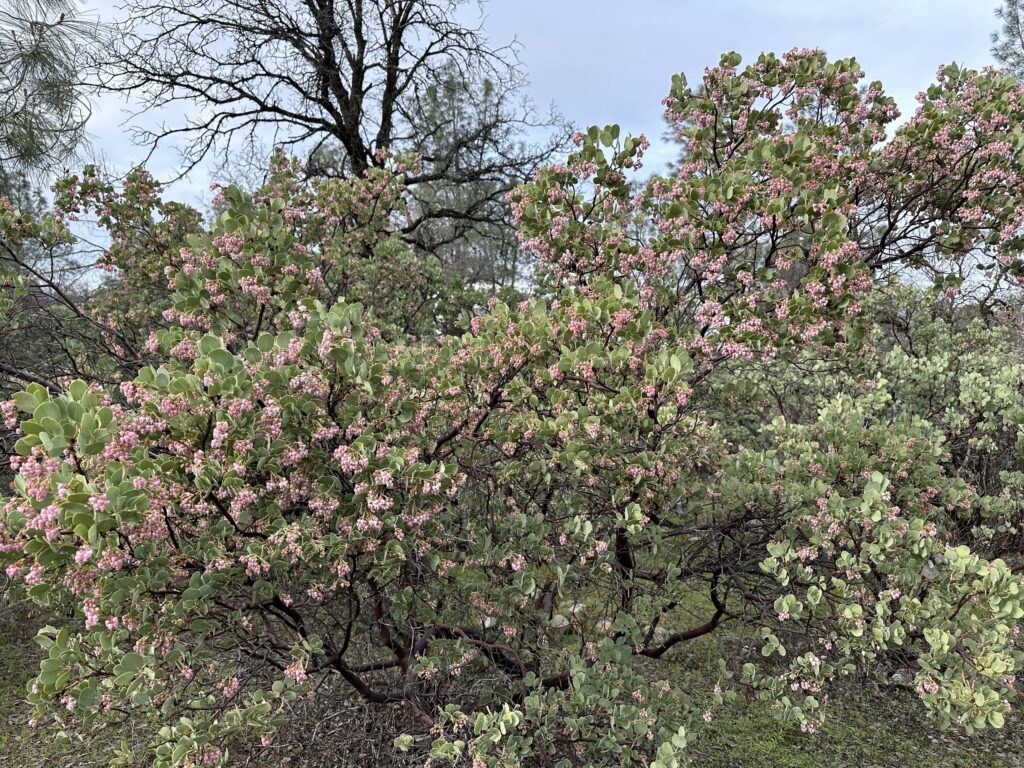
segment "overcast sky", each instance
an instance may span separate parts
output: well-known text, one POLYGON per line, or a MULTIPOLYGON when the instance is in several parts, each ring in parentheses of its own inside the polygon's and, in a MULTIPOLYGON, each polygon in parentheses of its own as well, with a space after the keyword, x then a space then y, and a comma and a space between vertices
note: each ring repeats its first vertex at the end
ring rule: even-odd
MULTIPOLYGON (((722 51, 736 50, 748 61, 762 51, 785 51, 794 47, 821 47, 833 58, 856 56, 869 80, 880 79, 906 115, 915 108, 914 96, 931 82, 938 65, 953 61, 973 67, 991 64, 989 35, 997 24, 994 13, 998 0, 671 0, 491 0, 486 4, 484 28, 494 45, 515 39, 522 45, 521 59, 530 76, 532 97, 541 107, 553 103, 565 116, 579 125, 619 123, 625 132, 648 134, 653 143, 647 166, 656 166, 668 156, 657 152, 662 129, 661 104, 673 73, 684 72, 692 84, 698 81, 705 66, 716 64, 722 51)), ((126 168, 144 158, 144 149, 131 146, 122 126, 122 103, 108 97, 99 103, 90 126, 93 146, 119 167, 126 168)), ((171 195, 194 204, 205 198, 209 176, 199 173, 172 188, 171 195)), ((158 179, 172 175, 178 162, 173 150, 165 150, 149 163, 158 179)), ((116 16, 116 0, 85 0, 103 21, 116 16)))

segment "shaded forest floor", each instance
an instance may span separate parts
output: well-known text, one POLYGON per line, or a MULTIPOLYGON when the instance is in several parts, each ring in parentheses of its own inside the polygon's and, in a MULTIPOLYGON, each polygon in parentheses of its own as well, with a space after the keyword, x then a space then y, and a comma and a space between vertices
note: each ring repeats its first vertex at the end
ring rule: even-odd
POLYGON ((4 768, 90 768, 104 764, 98 748, 93 755, 86 745, 60 742, 44 729, 31 727, 28 722, 31 712, 25 700, 27 682, 37 673, 41 652, 34 639, 36 631, 46 623, 41 616, 34 614, 23 604, 13 604, 4 596, 0 596, 0 765, 4 768))
MULTIPOLYGON (((1003 768, 1024 768, 1024 719, 1018 715, 1008 719, 1004 729, 969 736, 957 730, 938 732, 926 718, 913 692, 898 688, 878 688, 866 681, 851 681, 834 690, 825 724, 815 734, 804 734, 793 726, 781 724, 764 704, 734 700, 716 709, 711 724, 697 729, 691 749, 692 763, 696 768, 1003 768)), ((29 727, 24 695, 26 683, 34 674, 40 653, 32 637, 45 622, 42 617, 0 598, 0 765, 4 768, 88 768, 105 765, 101 750, 82 743, 60 742, 44 729, 29 727)), ((344 748, 344 732, 358 714, 351 701, 329 703, 313 717, 322 738, 310 737, 310 732, 285 734, 284 744, 296 745, 296 752, 275 751, 272 761, 260 760, 258 765, 321 768, 391 768, 379 762, 387 747, 359 756, 344 748)), ((677 683, 695 691, 712 685, 717 647, 711 640, 692 642, 674 663, 677 683)))

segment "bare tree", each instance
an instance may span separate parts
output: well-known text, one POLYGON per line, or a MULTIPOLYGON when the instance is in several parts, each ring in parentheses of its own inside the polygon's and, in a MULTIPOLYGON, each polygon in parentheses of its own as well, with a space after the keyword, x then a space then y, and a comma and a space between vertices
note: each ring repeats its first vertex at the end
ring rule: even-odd
POLYGON ((555 112, 539 113, 526 97, 515 44, 497 48, 489 44, 480 25, 463 21, 483 6, 465 0, 126 0, 127 20, 117 29, 117 43, 104 54, 104 87, 133 95, 147 113, 159 108, 186 106, 197 110, 182 122, 156 128, 136 127, 137 137, 154 148, 171 141, 183 149, 183 174, 206 158, 242 149, 257 151, 268 139, 307 158, 310 175, 351 175, 383 163, 385 152, 418 152, 423 164, 409 170, 406 181, 420 202, 406 232, 411 242, 435 252, 452 242, 508 225, 504 194, 564 147, 569 129, 555 112), (458 108, 449 113, 437 110, 437 87, 458 90, 458 108))

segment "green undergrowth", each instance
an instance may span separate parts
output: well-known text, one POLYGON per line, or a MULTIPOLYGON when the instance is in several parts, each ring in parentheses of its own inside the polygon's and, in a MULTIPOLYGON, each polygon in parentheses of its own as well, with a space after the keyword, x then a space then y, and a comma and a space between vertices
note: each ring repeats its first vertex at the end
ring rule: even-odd
POLYGON ((6 768, 27 768, 78 765, 69 761, 68 744, 59 744, 42 730, 29 725, 29 709, 25 701, 26 685, 35 672, 39 659, 39 650, 33 638, 36 631, 44 623, 31 613, 25 605, 6 596, 0 596, 0 764, 6 768))
MULTIPOLYGON (((805 734, 793 725, 781 723, 766 704, 737 697, 714 709, 711 722, 693 727, 692 766, 705 768, 1024 768, 1024 717, 1012 715, 1001 730, 990 730, 970 736, 959 730, 938 731, 911 690, 859 680, 845 680, 832 690, 825 723, 815 734, 805 734)), ((44 729, 28 726, 29 711, 24 701, 25 687, 38 665, 39 652, 32 636, 48 621, 23 603, 0 599, 0 768, 89 768, 103 765, 101 745, 60 741, 44 729)), ((697 694, 714 686, 717 676, 718 640, 710 637, 692 641, 661 663, 669 669, 674 683, 697 694)), ((352 757, 311 740, 296 754, 276 754, 273 761, 279 766, 310 765, 349 768, 352 757), (334 753, 337 761, 324 757, 334 753)), ((384 748, 370 758, 375 764, 362 763, 367 768, 390 768, 379 760, 388 750, 384 748)), ((342 735, 322 725, 314 729, 331 741, 342 735)), ((344 723, 332 723, 344 732, 344 723)), ((264 759, 257 764, 271 766, 264 759)))
MULTIPOLYGON (((1010 716, 1001 730, 989 730, 969 736, 958 728, 939 731, 912 690, 895 686, 881 686, 870 680, 859 678, 838 680, 832 687, 825 723, 814 733, 803 733, 794 725, 781 722, 766 703, 737 697, 714 709, 710 723, 694 726, 691 755, 696 768, 1024 768, 1024 720, 1018 713, 1010 716)), ((714 685, 719 645, 708 637, 694 642, 674 656, 674 682, 696 692, 714 685)))

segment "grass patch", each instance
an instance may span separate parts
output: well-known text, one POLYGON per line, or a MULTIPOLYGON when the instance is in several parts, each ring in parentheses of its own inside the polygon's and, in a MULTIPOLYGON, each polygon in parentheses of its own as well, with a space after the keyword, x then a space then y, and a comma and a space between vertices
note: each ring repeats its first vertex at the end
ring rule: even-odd
MULTIPOLYGON (((767 702, 748 702, 738 697, 714 709, 711 723, 694 726, 691 753, 694 765, 703 768, 1017 768, 1024 766, 1024 720, 1013 712, 1001 730, 990 729, 970 736, 956 728, 940 731, 912 690, 893 686, 879 687, 871 680, 847 678, 832 683, 824 724, 813 734, 802 733, 796 725, 779 721, 767 702)), ((718 651, 717 642, 705 638, 690 644, 675 656, 674 682, 697 694, 714 686, 718 651)))

